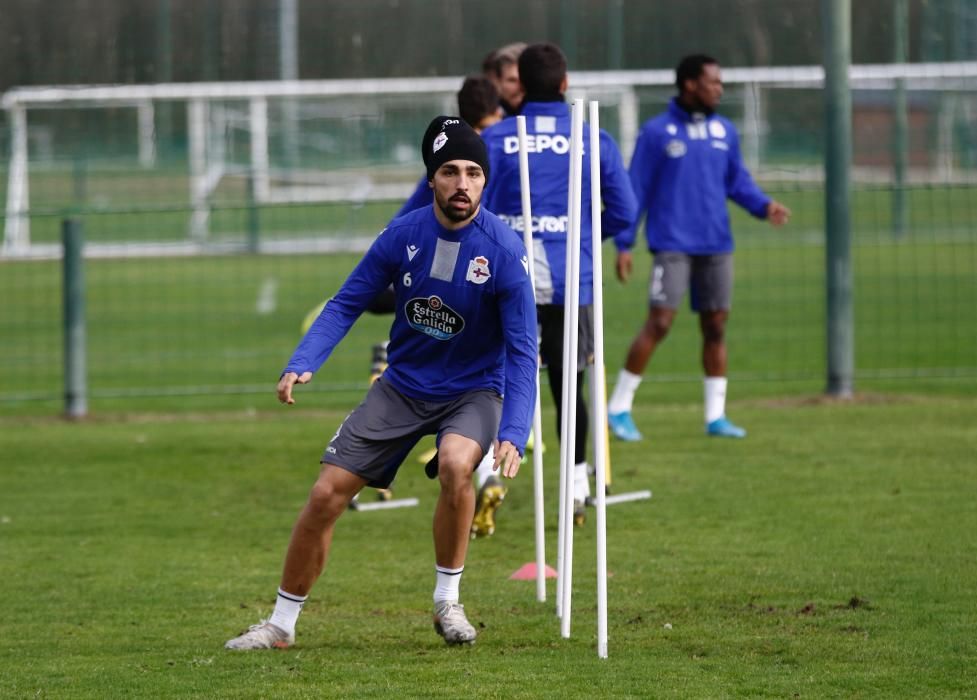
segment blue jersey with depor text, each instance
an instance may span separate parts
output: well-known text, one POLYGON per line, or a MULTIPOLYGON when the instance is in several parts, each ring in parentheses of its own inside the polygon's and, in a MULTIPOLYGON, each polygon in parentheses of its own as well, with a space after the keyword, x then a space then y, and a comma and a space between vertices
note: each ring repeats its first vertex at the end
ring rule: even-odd
POLYGON ((528 436, 535 399, 537 364, 537 320, 525 249, 519 236, 492 214, 482 208, 469 225, 454 231, 443 228, 430 205, 393 220, 377 239, 307 332, 286 366, 285 372, 316 372, 375 296, 393 282, 396 299, 395 316, 391 326, 384 380, 403 394, 416 400, 446 402, 477 389, 491 389, 504 397, 498 439, 510 441, 523 453, 528 436))
MULTIPOLYGON (((566 241, 568 230, 568 207, 571 118, 569 105, 561 101, 555 102, 527 102, 522 109, 527 126, 536 294, 538 304, 564 305, 566 278, 566 241)), ((506 119, 486 129, 482 135, 488 149, 492 176, 485 190, 482 203, 518 232, 523 230, 517 123, 515 119, 506 119)), ((617 235, 631 224, 636 213, 636 203, 618 147, 606 132, 600 131, 600 158, 601 198, 604 207, 601 219, 601 232, 604 239, 617 235)), ((585 123, 582 175, 581 210, 580 281, 579 304, 592 305, 593 268, 589 129, 585 123)))
POLYGON ((639 211, 634 224, 614 239, 619 251, 633 247, 640 218, 646 215, 646 235, 649 250, 679 252, 696 255, 732 253, 734 245, 726 199, 731 199, 755 217, 764 218, 770 199, 755 183, 742 162, 738 135, 731 121, 717 114, 690 114, 673 98, 667 111, 646 122, 642 127, 629 168, 630 179, 638 202, 639 211))

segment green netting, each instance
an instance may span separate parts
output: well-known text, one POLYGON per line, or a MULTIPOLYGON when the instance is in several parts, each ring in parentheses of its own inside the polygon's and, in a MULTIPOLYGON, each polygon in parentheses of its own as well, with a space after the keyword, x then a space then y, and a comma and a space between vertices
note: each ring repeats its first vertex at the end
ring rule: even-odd
MULTIPOLYGON (((29 202, 13 223, 28 223, 31 258, 0 254, 0 402, 59 398, 62 386, 60 234, 65 217, 80 219, 85 231, 90 383, 92 397, 205 395, 268 390, 295 343, 304 314, 335 290, 356 261, 356 253, 326 253, 333 248, 360 249, 380 231, 422 172, 416 146, 431 115, 452 110, 452 93, 448 92, 268 99, 268 168, 260 173, 253 160, 250 104, 242 98, 207 99, 204 151, 210 182, 203 200, 193 198, 190 105, 186 99, 156 101, 141 132, 137 104, 87 102, 28 108, 29 202), (272 197, 256 197, 255 182, 266 175, 272 197), (402 194, 376 196, 377 189, 392 183, 402 194)), ((938 74, 905 87, 906 141, 898 143, 896 80, 853 83, 852 244, 854 279, 856 380, 891 377, 973 377, 977 371, 977 77, 941 80, 938 74), (895 173, 899 157, 907 164, 903 181, 895 173)), ((299 78, 307 79, 462 75, 477 72, 483 54, 498 45, 529 37, 561 43, 572 70, 669 69, 689 50, 707 50, 727 68, 820 64, 819 5, 802 0, 688 4, 593 0, 370 2, 300 3, 299 78)), ((730 376, 774 386, 795 379, 816 387, 826 374, 822 96, 819 85, 794 83, 788 78, 728 83, 722 109, 740 128, 745 159, 764 187, 794 210, 791 225, 777 231, 732 207, 737 244, 734 306, 729 328, 730 376)), ((281 76, 275 4, 178 0, 137 3, 103 2, 96 16, 67 2, 53 25, 43 4, 25 5, 0 48, 0 89, 22 85, 276 79, 281 76)), ((909 0, 906 62, 977 60, 977 0, 909 0)), ((636 279, 622 289, 607 271, 607 362, 613 373, 645 314, 648 256, 638 248, 636 279)), ((320 388, 359 391, 366 382, 371 345, 385 337, 388 319, 367 317, 357 326, 315 383, 320 388)), ((852 7, 853 63, 892 62, 897 19, 891 2, 861 0, 852 7)), ((699 378, 699 337, 694 317, 685 310, 648 370, 651 381, 691 381, 699 378)), ((601 93, 601 123, 628 150, 628 94, 638 123, 663 109, 674 89, 665 84, 601 93)), ((7 200, 15 128, 11 111, 0 112, 0 196, 7 200)))
MULTIPOLYGON (((92 397, 230 393, 268 391, 299 337, 299 324, 310 309, 333 293, 357 260, 357 254, 250 255, 243 253, 184 257, 124 257, 86 260, 89 378, 92 397)), ((858 188, 853 197, 853 248, 856 348, 856 378, 977 376, 977 187, 917 187, 910 191, 911 228, 896 236, 889 225, 891 190, 882 187, 858 188)), ((730 378, 770 381, 819 380, 825 374, 823 193, 818 189, 796 187, 771 192, 794 209, 791 226, 775 230, 738 212, 733 218, 738 240, 734 305, 729 328, 730 378)), ((0 401, 59 397, 62 391, 61 266, 60 261, 7 261, 0 263, 0 327, 4 361, 0 365, 0 401)), ((635 280, 626 288, 616 282, 608 259, 606 290, 607 360, 610 370, 615 372, 634 333, 644 317, 649 255, 638 251, 635 280)), ((364 316, 316 380, 317 389, 360 391, 368 376, 371 346, 385 338, 390 318, 364 316)), ((698 329, 685 308, 672 334, 656 355, 648 374, 651 381, 694 381, 700 376, 698 329)), ((159 231, 171 217, 186 218, 187 211, 82 216, 89 242, 114 228, 124 228, 130 238, 137 230, 159 231)), ((320 236, 334 235, 342 226, 321 216, 322 206, 276 207, 280 228, 313 226, 320 236)), ((215 220, 240 229, 246 209, 216 210, 215 220)), ((383 222, 396 205, 377 206, 373 222, 383 222)), ((58 221, 38 217, 36 228, 58 229, 58 221)))

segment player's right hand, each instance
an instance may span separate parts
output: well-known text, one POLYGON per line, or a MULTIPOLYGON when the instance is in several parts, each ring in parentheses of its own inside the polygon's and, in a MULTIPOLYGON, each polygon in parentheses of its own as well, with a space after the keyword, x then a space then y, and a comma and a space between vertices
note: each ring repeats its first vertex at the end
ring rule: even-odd
POLYGON ((294 404, 295 400, 292 396, 292 388, 296 383, 301 384, 305 384, 312 380, 312 372, 305 371, 301 376, 294 372, 286 372, 280 379, 277 386, 277 391, 278 399, 281 403, 288 404, 294 404))
POLYGON ((502 475, 507 478, 515 478, 519 470, 521 460, 521 456, 517 448, 510 441, 502 441, 501 443, 496 439, 493 444, 495 458, 494 459, 493 470, 498 471, 501 467, 502 475))
POLYGON ((633 266, 633 259, 630 251, 619 251, 616 260, 616 273, 618 278, 621 283, 626 283, 628 280, 631 274, 633 266))

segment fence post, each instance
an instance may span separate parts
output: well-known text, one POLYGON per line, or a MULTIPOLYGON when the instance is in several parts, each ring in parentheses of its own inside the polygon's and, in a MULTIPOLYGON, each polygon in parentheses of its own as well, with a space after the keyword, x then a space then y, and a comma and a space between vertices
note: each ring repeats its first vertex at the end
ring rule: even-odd
POLYGON ((87 416, 87 377, 86 344, 85 291, 83 259, 83 231, 80 221, 73 219, 65 219, 62 224, 63 256, 63 311, 65 414, 68 419, 77 419, 87 416))
POLYGON ((853 393, 854 357, 854 337, 850 194, 852 138, 851 121, 851 96, 849 88, 849 71, 851 59, 851 0, 822 0, 824 45, 825 91, 825 191, 827 330, 827 394, 847 398, 853 393))
MULTIPOLYGON (((892 226, 894 235, 901 236, 906 233, 908 222, 908 205, 906 187, 907 173, 909 158, 908 111, 905 78, 896 78, 894 88, 894 110, 892 151, 893 157, 892 226)), ((894 51, 893 60, 897 63, 908 63, 908 0, 896 0, 894 12, 894 51)))

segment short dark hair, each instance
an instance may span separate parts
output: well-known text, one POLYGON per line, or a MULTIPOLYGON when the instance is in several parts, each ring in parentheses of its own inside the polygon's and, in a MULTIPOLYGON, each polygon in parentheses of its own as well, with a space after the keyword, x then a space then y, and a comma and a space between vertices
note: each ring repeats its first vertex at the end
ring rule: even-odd
POLYGON ((479 123, 486 117, 496 112, 500 108, 499 94, 493 83, 486 77, 479 75, 467 77, 457 94, 457 102, 460 116, 473 128, 477 128, 479 123))
POLYGON ((702 74, 706 65, 717 65, 720 63, 716 59, 704 54, 694 54, 683 57, 676 68, 676 76, 675 83, 680 95, 683 92, 685 80, 697 80, 702 74))
POLYGON ((520 55, 518 64, 520 80, 525 88, 528 97, 558 97, 561 93, 561 87, 567 73, 567 62, 565 54, 557 45, 550 43, 541 43, 528 46, 520 55))
POLYGON ((527 45, 525 42, 515 42, 495 49, 487 54, 482 63, 482 70, 485 75, 492 75, 497 78, 501 77, 503 68, 508 65, 513 64, 517 64, 520 55, 527 45))

